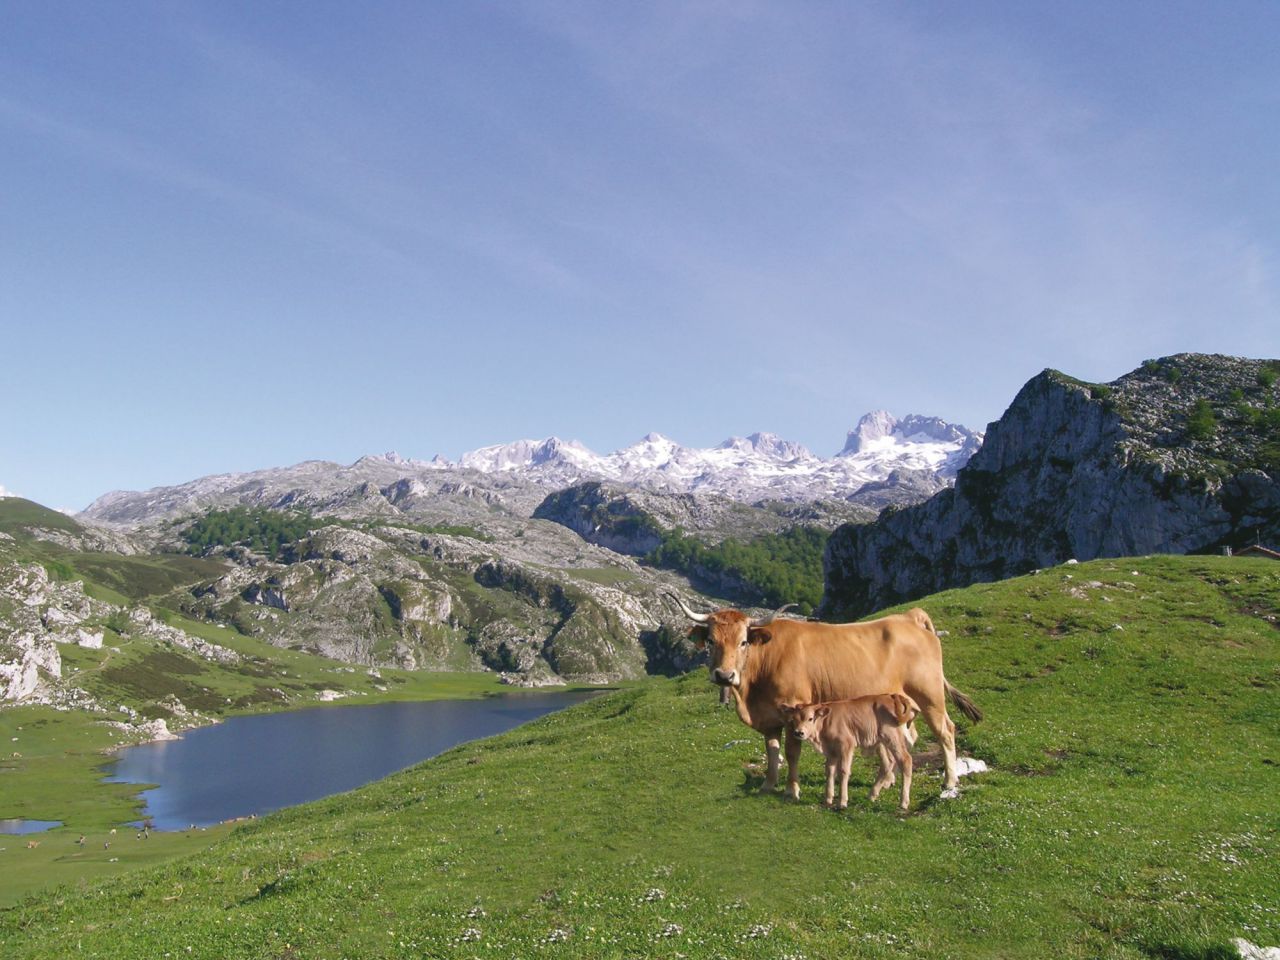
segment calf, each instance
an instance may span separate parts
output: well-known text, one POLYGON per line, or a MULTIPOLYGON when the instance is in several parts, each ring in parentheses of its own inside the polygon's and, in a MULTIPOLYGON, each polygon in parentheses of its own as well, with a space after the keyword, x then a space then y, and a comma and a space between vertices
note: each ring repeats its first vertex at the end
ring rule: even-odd
POLYGON ((778 705, 793 736, 801 741, 808 741, 825 756, 827 780, 825 805, 833 806, 836 775, 840 777, 839 811, 848 806, 848 784, 854 751, 860 750, 869 755, 874 751, 880 756, 880 771, 870 795, 874 802, 883 789, 893 784, 895 764, 901 766, 903 775, 901 810, 908 810, 912 772, 910 748, 917 738, 912 724, 919 711, 917 704, 905 694, 895 693, 820 703, 778 705))

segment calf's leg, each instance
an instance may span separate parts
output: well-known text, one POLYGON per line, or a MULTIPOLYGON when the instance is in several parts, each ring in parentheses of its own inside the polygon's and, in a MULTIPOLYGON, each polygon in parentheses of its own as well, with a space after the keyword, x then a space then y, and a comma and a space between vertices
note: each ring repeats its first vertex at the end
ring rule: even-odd
POLYGON ((831 755, 827 755, 825 763, 826 779, 826 785, 824 802, 824 806, 829 807, 833 806, 835 793, 835 784, 838 768, 837 758, 831 755))
POLYGON ((892 786, 895 780, 894 769, 894 761, 888 749, 884 743, 876 745, 880 763, 878 777, 871 790, 870 798, 874 803, 884 789, 892 786))

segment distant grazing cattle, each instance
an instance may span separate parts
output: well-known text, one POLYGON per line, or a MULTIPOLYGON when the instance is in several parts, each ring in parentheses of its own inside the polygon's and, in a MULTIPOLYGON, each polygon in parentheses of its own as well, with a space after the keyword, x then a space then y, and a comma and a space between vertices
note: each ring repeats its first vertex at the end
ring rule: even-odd
MULTIPOLYGON (((780 760, 780 744, 786 720, 777 705, 834 701, 901 692, 912 698, 942 745, 945 761, 944 791, 956 789, 955 727, 944 705, 947 695, 974 722, 983 716, 972 701, 946 681, 943 673, 941 644, 927 614, 919 609, 862 623, 832 624, 778 618, 779 612, 755 621, 739 610, 724 609, 705 614, 694 613, 679 597, 671 595, 695 625, 689 633, 700 646, 709 646, 711 681, 733 689, 739 719, 765 736, 768 765, 763 790, 776 789, 780 760)), ((799 797, 798 762, 803 744, 793 736, 787 736, 788 790, 792 797, 799 797)))
POLYGON ((900 808, 904 811, 908 810, 913 767, 910 749, 916 738, 912 723, 919 711, 916 704, 903 693, 823 703, 797 704, 780 704, 779 708, 786 719, 788 732, 797 739, 810 743, 825 756, 827 777, 825 804, 843 811, 848 805, 848 784, 853 757, 856 751, 878 755, 880 759, 879 775, 871 790, 871 800, 875 801, 883 789, 893 784, 895 765, 901 768, 903 779, 900 808), (838 804, 834 799, 836 777, 840 782, 838 804))

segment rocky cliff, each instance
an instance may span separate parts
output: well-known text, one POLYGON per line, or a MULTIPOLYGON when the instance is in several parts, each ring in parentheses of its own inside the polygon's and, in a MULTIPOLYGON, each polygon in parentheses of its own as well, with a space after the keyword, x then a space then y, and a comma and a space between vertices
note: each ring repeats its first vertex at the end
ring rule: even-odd
POLYGON ((826 586, 822 613, 831 617, 856 616, 939 589, 1005 578, 1075 558, 1207 551, 1280 539, 1280 389, 1277 385, 1278 362, 1185 353, 1151 362, 1109 384, 1089 384, 1049 369, 1026 383, 1002 418, 988 428, 984 444, 957 476, 955 486, 916 506, 883 512, 876 524, 841 527, 831 536, 825 558, 826 586))

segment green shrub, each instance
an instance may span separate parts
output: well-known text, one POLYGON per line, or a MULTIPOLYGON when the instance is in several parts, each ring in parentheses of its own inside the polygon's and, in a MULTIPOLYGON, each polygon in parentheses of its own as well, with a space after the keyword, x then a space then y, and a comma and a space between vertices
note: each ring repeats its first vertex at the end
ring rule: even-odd
POLYGON ((78 579, 75 571, 69 564, 55 560, 43 561, 43 566, 51 578, 56 581, 65 582, 78 579))
POLYGON ((1206 440, 1213 436, 1217 428, 1217 420, 1212 408, 1208 401, 1202 398, 1196 401, 1188 418, 1186 432, 1189 439, 1206 440))
POLYGON ((105 622, 105 626, 117 634, 123 636, 131 632, 131 623, 128 613, 122 609, 118 609, 111 614, 105 622))

